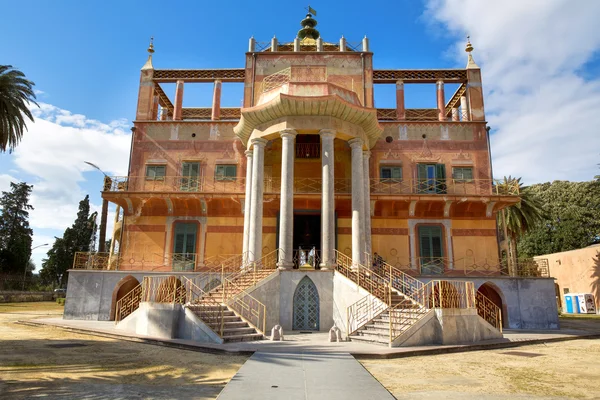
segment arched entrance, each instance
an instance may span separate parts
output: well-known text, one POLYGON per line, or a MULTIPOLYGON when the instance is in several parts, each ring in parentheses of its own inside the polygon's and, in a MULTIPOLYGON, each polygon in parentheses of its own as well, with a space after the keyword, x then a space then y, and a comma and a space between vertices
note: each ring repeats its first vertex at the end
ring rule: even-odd
POLYGON ((320 305, 319 300, 319 295, 316 287, 312 280, 307 275, 298 284, 295 291, 293 301, 293 330, 313 330, 318 331, 319 329, 320 305))
POLYGON ((119 300, 120 300, 132 290, 139 285, 139 281, 135 277, 128 275, 120 280, 115 286, 113 291, 110 315, 109 319, 112 321, 115 319, 116 311, 116 306, 119 300))
POLYGON ((501 311, 502 322, 502 326, 505 327, 507 326, 508 318, 506 308, 502 298, 502 293, 500 289, 494 284, 490 282, 486 282, 478 288, 478 292, 479 292, 485 296, 497 306, 498 306, 501 311))

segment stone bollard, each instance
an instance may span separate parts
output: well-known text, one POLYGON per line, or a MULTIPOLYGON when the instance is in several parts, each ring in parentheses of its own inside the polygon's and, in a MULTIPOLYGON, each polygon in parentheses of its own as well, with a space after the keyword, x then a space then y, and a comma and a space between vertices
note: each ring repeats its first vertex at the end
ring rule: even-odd
POLYGON ((342 335, 341 331, 338 327, 334 326, 330 329, 329 334, 329 341, 332 342, 341 342, 342 340, 342 335))
POLYGON ((284 339, 282 327, 280 325, 276 325, 272 328, 270 340, 273 341, 283 341, 284 339))

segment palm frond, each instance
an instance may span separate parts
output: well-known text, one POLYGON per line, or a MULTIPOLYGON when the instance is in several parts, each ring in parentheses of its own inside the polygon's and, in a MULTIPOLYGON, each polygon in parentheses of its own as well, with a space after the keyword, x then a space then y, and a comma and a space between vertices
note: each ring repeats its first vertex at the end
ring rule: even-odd
POLYGON ((11 153, 21 140, 26 129, 27 131, 26 118, 33 122, 34 118, 29 107, 31 103, 39 107, 35 100, 36 98, 33 88, 35 84, 31 81, 27 80, 24 74, 20 71, 15 69, 10 65, 0 65, 0 152, 4 152, 8 149, 11 153))

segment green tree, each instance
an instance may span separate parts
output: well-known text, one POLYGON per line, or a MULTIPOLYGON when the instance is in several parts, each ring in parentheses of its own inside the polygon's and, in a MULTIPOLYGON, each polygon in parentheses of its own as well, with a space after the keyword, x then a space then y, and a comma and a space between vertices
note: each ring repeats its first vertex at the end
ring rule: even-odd
POLYGON ((521 253, 530 256, 540 255, 577 249, 596 243, 600 240, 600 179, 584 182, 555 181, 531 186, 530 190, 541 203, 545 211, 544 220, 520 239, 517 247, 521 253))
POLYGON ((0 207, 2 210, 0 217, 0 271, 7 273, 15 273, 24 271, 31 256, 31 248, 33 232, 29 225, 29 211, 34 209, 29 203, 29 197, 33 187, 23 182, 15 184, 16 183, 10 182, 10 192, 2 192, 0 199, 0 207))
POLYGON ((0 152, 12 151, 22 139, 24 131, 27 129, 25 116, 33 122, 33 116, 29 108, 29 104, 32 103, 38 106, 34 99, 36 98, 33 88, 35 84, 31 81, 27 80, 22 72, 13 68, 11 65, 0 65, 0 152))
POLYGON ((56 238, 55 242, 47 254, 47 258, 43 260, 40 275, 43 283, 56 285, 60 287, 65 287, 67 280, 67 271, 72 265, 75 253, 78 252, 88 252, 93 250, 91 244, 95 241, 97 212, 90 214, 89 196, 86 196, 79 204, 79 208, 76 219, 71 227, 67 228, 61 238, 56 238))
POLYGON ((514 178, 510 176, 504 178, 502 182, 498 185, 500 190, 504 190, 509 193, 511 188, 518 188, 520 198, 519 202, 501 211, 499 215, 499 226, 504 233, 506 244, 504 247, 507 251, 510 272, 516 272, 516 268, 518 256, 518 248, 517 243, 518 239, 531 230, 542 221, 544 214, 542 205, 530 188, 522 185, 521 178, 514 178))

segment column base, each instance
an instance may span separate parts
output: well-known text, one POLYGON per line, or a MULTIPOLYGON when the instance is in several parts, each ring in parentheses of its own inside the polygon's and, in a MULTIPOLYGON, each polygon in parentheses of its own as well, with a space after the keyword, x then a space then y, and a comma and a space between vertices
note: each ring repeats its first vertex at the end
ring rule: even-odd
POLYGON ((334 263, 320 263, 319 266, 320 270, 324 271, 325 270, 335 270, 336 264, 334 263))
POLYGON ((292 270, 294 266, 294 264, 290 262, 288 262, 282 261, 284 262, 279 262, 276 264, 279 270, 292 270))

